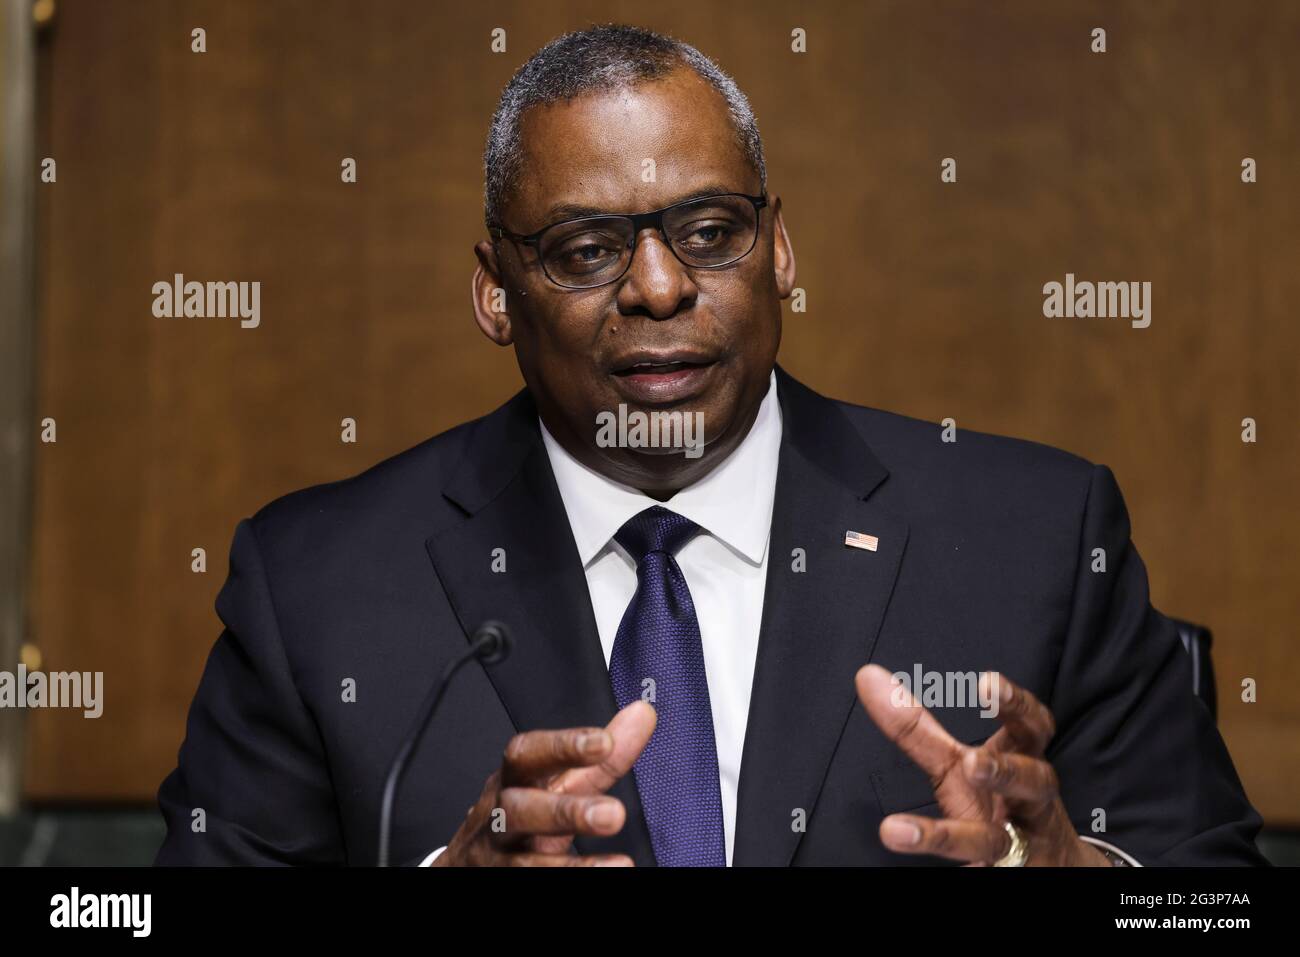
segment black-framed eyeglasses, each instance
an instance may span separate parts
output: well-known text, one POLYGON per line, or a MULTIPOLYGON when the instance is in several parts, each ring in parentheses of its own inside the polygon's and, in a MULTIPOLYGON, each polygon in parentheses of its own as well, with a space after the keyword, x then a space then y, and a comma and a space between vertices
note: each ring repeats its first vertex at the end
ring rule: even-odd
POLYGON ((726 193, 692 199, 654 211, 638 214, 602 214, 553 223, 530 235, 520 235, 496 226, 489 230, 495 238, 506 237, 535 249, 546 277, 563 288, 590 289, 618 281, 628 270, 635 254, 638 238, 643 229, 654 228, 678 260, 692 269, 718 269, 732 264, 749 254, 756 244, 760 210, 767 205, 767 196, 726 193))

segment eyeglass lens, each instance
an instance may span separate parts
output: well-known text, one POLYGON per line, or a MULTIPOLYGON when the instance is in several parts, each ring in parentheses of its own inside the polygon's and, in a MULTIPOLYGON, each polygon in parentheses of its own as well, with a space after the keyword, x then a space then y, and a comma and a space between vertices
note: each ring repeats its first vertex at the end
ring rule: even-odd
MULTIPOLYGON (((556 225, 545 232, 538 247, 541 260, 549 278, 561 285, 579 287, 599 285, 616 279, 626 271, 633 253, 634 228, 631 219, 618 216, 588 218, 556 225)), ((743 197, 725 196, 707 198, 672 208, 663 214, 663 227, 669 246, 678 259, 687 266, 714 268, 734 262, 747 254, 756 242, 757 214, 753 204, 743 197)))

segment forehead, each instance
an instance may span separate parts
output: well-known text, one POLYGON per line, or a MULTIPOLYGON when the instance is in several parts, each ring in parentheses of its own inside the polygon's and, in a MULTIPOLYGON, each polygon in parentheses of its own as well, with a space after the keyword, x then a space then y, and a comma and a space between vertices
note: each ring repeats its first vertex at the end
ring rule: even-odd
POLYGON ((532 231, 554 221, 590 211, 635 212, 666 206, 705 187, 717 185, 731 191, 757 193, 759 180, 738 142, 724 97, 695 72, 682 67, 659 79, 530 108, 521 119, 520 136, 523 159, 521 180, 508 204, 508 217, 519 224, 513 228, 532 231))

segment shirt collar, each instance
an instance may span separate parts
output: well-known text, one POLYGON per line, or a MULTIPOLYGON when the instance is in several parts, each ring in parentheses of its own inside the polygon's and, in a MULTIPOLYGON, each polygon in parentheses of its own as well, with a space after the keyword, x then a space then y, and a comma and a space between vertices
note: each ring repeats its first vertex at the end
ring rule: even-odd
POLYGON ((598 556, 626 521, 645 509, 658 504, 693 521, 756 566, 763 561, 769 536, 782 432, 781 412, 776 392, 776 380, 774 371, 752 427, 737 448, 720 464, 699 481, 679 491, 669 501, 661 503, 641 491, 611 480, 586 466, 561 447, 538 418, 542 437, 584 568, 598 556))

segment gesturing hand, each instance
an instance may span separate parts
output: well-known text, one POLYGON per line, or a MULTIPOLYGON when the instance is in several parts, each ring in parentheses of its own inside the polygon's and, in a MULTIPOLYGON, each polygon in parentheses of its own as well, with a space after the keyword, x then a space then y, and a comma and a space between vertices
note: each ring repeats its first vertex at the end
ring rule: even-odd
POLYGON ((657 718, 653 707, 638 700, 619 711, 605 728, 578 728, 532 731, 514 736, 506 747, 501 768, 488 778, 481 795, 434 866, 633 866, 627 855, 577 855, 570 853, 575 834, 606 836, 618 833, 626 820, 626 809, 620 800, 603 794, 630 770, 652 735, 657 718))
POLYGON ((928 775, 945 818, 934 819, 919 815, 893 814, 881 821, 880 836, 885 846, 896 853, 937 855, 978 866, 990 864, 1009 853, 1012 841, 1002 822, 1013 822, 1027 843, 1027 866, 1110 866, 1102 853, 1078 837, 1061 800, 1056 773, 1043 756, 1056 727, 1051 713, 1035 696, 996 672, 980 675, 980 701, 989 701, 996 690, 1001 728, 979 747, 962 744, 951 737, 928 711, 882 667, 870 663, 858 671, 855 681, 858 696, 875 725, 928 775))

